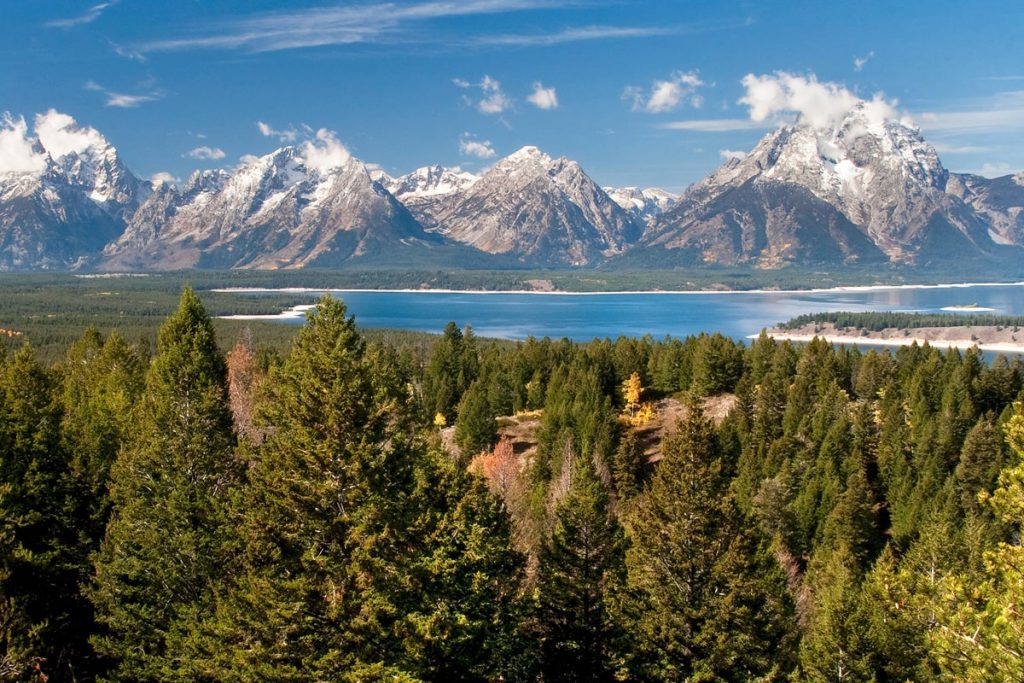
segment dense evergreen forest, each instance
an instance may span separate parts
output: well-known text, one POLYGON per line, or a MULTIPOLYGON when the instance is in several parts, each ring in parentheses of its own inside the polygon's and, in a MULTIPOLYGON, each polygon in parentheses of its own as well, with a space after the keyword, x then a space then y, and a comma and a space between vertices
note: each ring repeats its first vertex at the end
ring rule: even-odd
POLYGON ((791 330, 797 329, 810 325, 831 324, 839 328, 853 328, 871 331, 881 331, 887 329, 915 329, 927 327, 956 327, 979 326, 1008 327, 1016 329, 1024 325, 1024 317, 1017 316, 994 315, 982 313, 958 314, 929 314, 888 311, 874 312, 847 312, 825 312, 800 315, 780 325, 780 329, 791 330))
POLYGON ((188 289, 160 330, 155 352, 88 328, 57 363, 42 363, 28 342, 0 357, 0 679, 18 681, 991 681, 1020 680, 1024 667, 1024 551, 1019 543, 1024 504, 1024 365, 1000 358, 987 366, 979 355, 910 345, 893 353, 775 342, 764 336, 746 347, 724 337, 487 343, 451 323, 431 345, 365 339, 339 300, 323 298, 286 352, 242 333, 228 355, 222 354, 203 303, 188 289), (652 449, 639 436, 657 398, 681 402, 680 418, 652 449), (540 423, 529 455, 517 451, 501 429, 515 415, 531 415, 540 423), (704 407, 711 396, 730 396, 732 410, 714 420, 704 407))

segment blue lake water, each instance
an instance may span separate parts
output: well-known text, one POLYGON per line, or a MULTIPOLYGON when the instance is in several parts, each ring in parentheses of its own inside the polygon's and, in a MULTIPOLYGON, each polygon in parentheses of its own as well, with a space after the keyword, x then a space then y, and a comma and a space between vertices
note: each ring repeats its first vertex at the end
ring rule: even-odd
MULTIPOLYGON (((944 307, 975 305, 991 308, 994 315, 1024 315, 1024 284, 929 288, 904 288, 755 293, 604 294, 576 296, 564 295, 362 291, 339 291, 332 293, 343 300, 362 328, 391 328, 440 332, 448 321, 471 325, 478 336, 512 339, 549 336, 583 341, 598 337, 688 335, 715 331, 740 339, 801 314, 828 311, 895 311, 941 313, 944 307)), ((283 321, 301 324, 301 317, 283 321)), ((310 292, 313 302, 320 292, 310 292)))

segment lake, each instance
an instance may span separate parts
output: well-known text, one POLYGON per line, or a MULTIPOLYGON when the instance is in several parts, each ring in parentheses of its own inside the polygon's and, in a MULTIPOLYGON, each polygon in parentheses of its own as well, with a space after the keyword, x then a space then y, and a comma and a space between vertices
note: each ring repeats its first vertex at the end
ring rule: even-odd
MULTIPOLYGON (((646 335, 683 337, 702 332, 719 332, 740 339, 804 313, 831 311, 894 311, 940 313, 946 308, 976 304, 1000 315, 1024 315, 1024 283, 990 285, 870 288, 775 292, 695 293, 625 293, 574 295, 560 294, 379 291, 332 291, 334 295, 344 300, 360 326, 440 332, 448 321, 471 325, 478 336, 511 339, 546 336, 584 341, 597 337, 638 336, 646 335)), ((301 324, 300 312, 261 318, 301 324)), ((311 303, 323 292, 309 291, 311 303)))

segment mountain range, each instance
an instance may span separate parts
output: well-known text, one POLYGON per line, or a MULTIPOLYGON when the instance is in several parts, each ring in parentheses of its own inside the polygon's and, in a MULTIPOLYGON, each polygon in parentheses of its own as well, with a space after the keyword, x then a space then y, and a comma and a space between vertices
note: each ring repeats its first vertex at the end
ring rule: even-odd
POLYGON ((993 179, 947 171, 935 150, 912 124, 882 117, 863 101, 826 129, 798 121, 772 130, 745 157, 732 159, 679 196, 657 189, 600 187, 577 162, 527 146, 498 161, 481 175, 434 165, 394 178, 351 156, 330 134, 244 161, 233 169, 197 171, 179 186, 140 180, 127 169, 110 143, 99 132, 55 111, 36 117, 34 137, 8 116, 7 130, 22 134, 21 144, 0 167, 0 270, 66 269, 145 270, 192 268, 277 268, 338 267, 353 264, 436 264, 502 267, 675 267, 713 264, 756 267, 874 265, 937 266, 945 263, 1016 264, 1024 244, 1024 174, 993 179))

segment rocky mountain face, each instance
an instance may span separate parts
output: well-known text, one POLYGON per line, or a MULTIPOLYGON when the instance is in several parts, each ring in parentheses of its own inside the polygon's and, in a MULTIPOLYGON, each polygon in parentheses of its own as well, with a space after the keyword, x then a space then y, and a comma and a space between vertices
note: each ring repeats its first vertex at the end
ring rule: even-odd
POLYGON ((232 172, 210 171, 194 174, 179 191, 163 186, 129 220, 124 234, 104 250, 107 268, 173 268, 196 267, 245 268, 290 268, 337 265, 385 250, 436 244, 438 240, 426 233, 403 205, 369 175, 361 161, 345 154, 325 165, 296 147, 285 147, 242 166, 232 172))
POLYGON ((613 188, 605 186, 604 191, 637 223, 645 226, 651 224, 656 218, 673 208, 678 202, 679 196, 658 188, 649 188, 641 189, 637 187, 613 188))
POLYGON ((623 251, 639 238, 642 228, 586 174, 577 162, 564 158, 553 159, 535 147, 527 146, 499 161, 480 178, 464 189, 446 194, 439 200, 421 208, 422 220, 449 238, 490 254, 508 254, 524 262, 564 265, 587 265, 623 251))
POLYGON ((746 158, 732 160, 687 191, 677 206, 654 221, 643 238, 647 246, 687 252, 679 257, 692 262, 745 263, 771 268, 789 262, 862 262, 879 260, 880 254, 893 263, 926 263, 938 257, 988 253, 993 245, 984 220, 960 198, 946 192, 948 176, 935 151, 913 126, 875 116, 867 102, 852 109, 834 129, 822 130, 798 123, 769 132, 746 158))
POLYGON ((65 269, 81 265, 122 232, 125 218, 149 195, 149 184, 138 179, 125 167, 113 146, 94 129, 82 127, 68 116, 51 111, 36 118, 36 135, 30 138, 23 121, 7 128, 13 146, 4 150, 9 157, 0 161, 0 270, 65 269))
POLYGON ((986 219, 990 238, 998 244, 1013 245, 1024 245, 1024 172, 1013 175, 1009 175, 991 179, 976 175, 950 173, 945 188, 947 192, 957 197, 986 219))
POLYGON ((860 103, 826 129, 798 122, 772 131, 745 157, 731 160, 679 197, 654 188, 600 188, 575 161, 526 146, 479 175, 433 165, 396 178, 368 169, 325 131, 296 146, 283 148, 232 169, 196 172, 180 187, 150 184, 134 177, 102 134, 52 110, 35 118, 32 135, 25 121, 6 116, 0 124, 0 270, 61 269, 92 267, 109 269, 236 268, 296 268, 350 263, 498 267, 506 265, 670 267, 721 264, 775 268, 790 265, 991 263, 1008 257, 1018 262, 1024 241, 1024 174, 993 179, 948 172, 915 126, 881 116, 869 101, 860 103))

